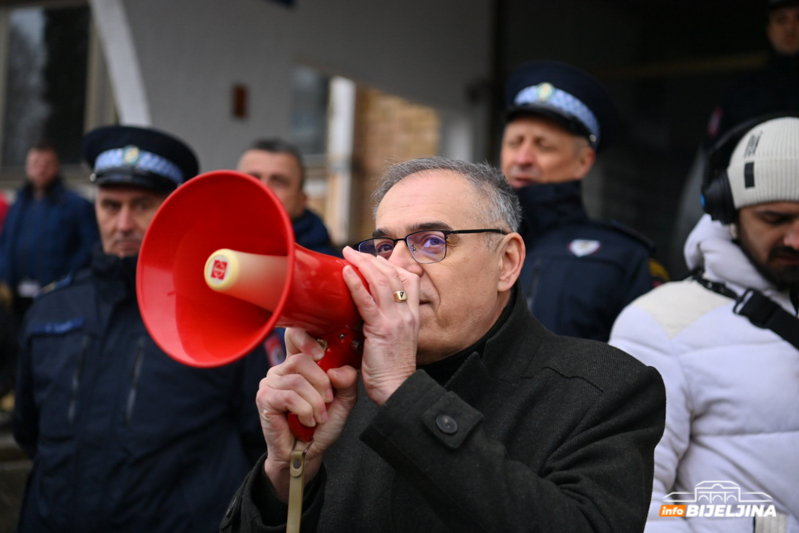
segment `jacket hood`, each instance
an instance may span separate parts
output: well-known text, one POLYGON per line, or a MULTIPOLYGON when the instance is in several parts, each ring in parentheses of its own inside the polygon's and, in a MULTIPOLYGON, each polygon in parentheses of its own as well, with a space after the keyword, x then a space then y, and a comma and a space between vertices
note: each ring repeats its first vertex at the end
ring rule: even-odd
POLYGON ((759 290, 790 312, 795 312, 786 291, 780 292, 760 274, 739 246, 733 241, 729 225, 725 225, 711 219, 706 213, 699 221, 690 234, 684 248, 686 262, 690 270, 700 267, 704 269, 706 278, 725 283, 739 295, 749 288, 759 290))

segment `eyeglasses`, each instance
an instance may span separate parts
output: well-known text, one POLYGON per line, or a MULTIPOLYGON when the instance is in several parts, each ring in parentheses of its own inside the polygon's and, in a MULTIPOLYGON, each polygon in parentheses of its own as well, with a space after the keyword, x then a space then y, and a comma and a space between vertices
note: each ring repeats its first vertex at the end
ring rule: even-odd
POLYGON ((356 244, 358 251, 387 259, 392 255, 396 245, 399 241, 404 241, 415 261, 421 264, 428 264, 442 261, 446 256, 448 235, 455 234, 495 233, 506 235, 505 231, 498 229, 471 229, 467 230, 424 230, 411 233, 404 237, 395 239, 384 237, 368 239, 356 244))

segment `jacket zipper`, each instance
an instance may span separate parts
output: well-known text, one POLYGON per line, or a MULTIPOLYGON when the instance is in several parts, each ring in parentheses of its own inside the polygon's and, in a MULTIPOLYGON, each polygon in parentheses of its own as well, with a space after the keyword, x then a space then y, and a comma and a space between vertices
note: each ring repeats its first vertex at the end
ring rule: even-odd
POLYGON ((136 400, 138 383, 140 375, 143 358, 143 353, 145 341, 145 337, 143 336, 139 338, 136 358, 132 373, 131 386, 128 397, 126 413, 126 424, 129 428, 136 400))
POLYGON ((78 399, 78 391, 82 375, 85 356, 88 346, 89 340, 89 336, 85 335, 82 340, 81 348, 76 368, 72 380, 72 395, 68 410, 68 421, 70 425, 72 425, 75 417, 78 399))

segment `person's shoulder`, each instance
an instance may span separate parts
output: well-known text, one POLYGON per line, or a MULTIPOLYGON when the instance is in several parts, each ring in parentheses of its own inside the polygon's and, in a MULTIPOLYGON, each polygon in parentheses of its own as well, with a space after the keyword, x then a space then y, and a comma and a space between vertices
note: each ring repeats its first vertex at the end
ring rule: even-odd
POLYGON ((91 202, 86 198, 75 191, 65 187, 62 194, 65 201, 70 204, 76 206, 84 207, 91 206, 91 202))
POLYGON ((596 229, 596 231, 607 236, 606 239, 609 244, 616 246, 625 246, 635 248, 643 249, 650 255, 654 252, 655 246, 653 241, 639 232, 615 220, 590 220, 588 223, 596 229))
MULTIPOLYGON (((671 337, 684 330, 702 317, 719 308, 733 304, 733 300, 716 293, 705 288, 691 278, 685 280, 666 283, 639 297, 630 304, 629 308, 643 312, 668 331, 671 337)), ((620 317, 622 323, 625 317, 620 317)))
POLYGON ((544 366, 569 379, 582 379, 601 391, 615 387, 621 381, 645 381, 651 378, 651 369, 629 354, 604 342, 551 334, 540 347, 545 362, 544 366))
POLYGON ((25 314, 23 331, 28 335, 45 334, 61 334, 84 326, 89 309, 94 305, 93 289, 91 285, 91 273, 89 269, 84 269, 74 273, 70 274, 42 288, 36 296, 31 306, 25 314))
POLYGON ((69 294, 73 292, 82 290, 89 285, 91 277, 91 269, 85 268, 69 274, 43 287, 36 296, 36 302, 47 300, 56 296, 60 297, 69 294))

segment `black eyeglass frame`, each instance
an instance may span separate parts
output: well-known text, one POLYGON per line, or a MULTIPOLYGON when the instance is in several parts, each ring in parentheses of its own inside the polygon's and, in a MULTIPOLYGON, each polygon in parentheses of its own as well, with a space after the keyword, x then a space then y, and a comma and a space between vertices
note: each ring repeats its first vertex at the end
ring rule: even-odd
POLYGON ((377 251, 377 247, 373 245, 374 253, 361 251, 361 247, 364 243, 373 242, 377 240, 386 241, 392 241, 393 245, 392 252, 396 249, 396 244, 400 241, 404 241, 414 261, 420 264, 433 264, 443 261, 447 255, 449 235, 457 234, 495 233, 508 236, 509 232, 496 228, 489 229, 446 230, 440 229, 426 229, 413 232, 401 238, 379 237, 375 237, 361 241, 354 246, 360 252, 376 256, 381 256, 377 251), (440 260, 424 262, 418 260, 414 254, 413 250, 407 239, 412 236, 421 233, 430 233, 435 232, 443 234, 445 243, 444 253, 440 260))

